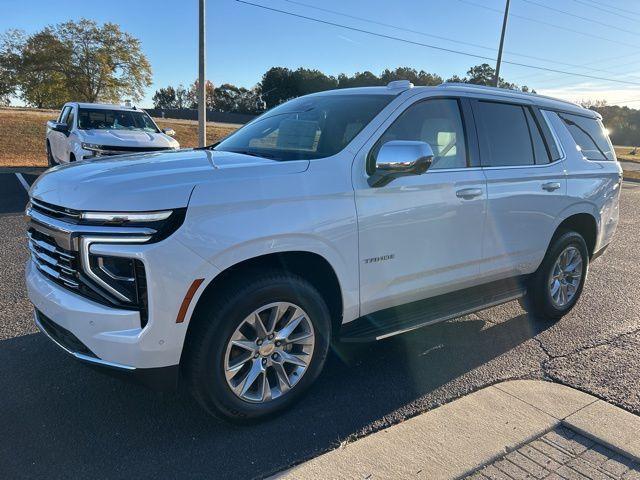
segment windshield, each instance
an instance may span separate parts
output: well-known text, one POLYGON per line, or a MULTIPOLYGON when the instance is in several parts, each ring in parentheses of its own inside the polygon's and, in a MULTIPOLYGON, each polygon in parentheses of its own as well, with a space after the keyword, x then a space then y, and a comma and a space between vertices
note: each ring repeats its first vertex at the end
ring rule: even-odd
POLYGON ((78 128, 85 130, 96 129, 128 130, 133 131, 142 131, 155 133, 159 132, 154 123, 146 113, 141 111, 95 109, 79 108, 78 128))
POLYGON ((298 98, 290 101, 271 110, 230 136, 215 147, 215 151, 226 151, 261 156, 278 160, 313 159, 331 156, 339 152, 395 97, 391 95, 362 95, 346 94, 344 95, 322 95, 298 98))

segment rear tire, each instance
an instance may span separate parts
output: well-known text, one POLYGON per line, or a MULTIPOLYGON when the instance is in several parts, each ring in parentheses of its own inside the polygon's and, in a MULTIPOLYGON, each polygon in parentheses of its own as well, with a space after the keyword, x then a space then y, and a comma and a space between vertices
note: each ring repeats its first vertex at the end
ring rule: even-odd
POLYGON ((589 256, 585 240, 581 235, 573 231, 565 231, 557 235, 553 240, 539 268, 532 276, 529 282, 526 296, 521 301, 522 306, 536 317, 552 321, 556 321, 568 313, 576 304, 581 294, 587 276, 589 256))
POLYGON ((283 272, 271 271, 245 276, 220 288, 212 297, 202 299, 194 314, 192 330, 185 345, 184 373, 192 394, 204 409, 212 415, 240 423, 271 417, 292 405, 306 392, 321 372, 328 353, 331 333, 330 315, 326 303, 318 291, 303 278, 283 272), (299 317, 305 317, 289 332, 285 331, 287 326, 294 324, 299 317), (304 361, 299 365, 295 364, 300 358, 304 361), (261 323, 256 322, 256 313, 261 323))

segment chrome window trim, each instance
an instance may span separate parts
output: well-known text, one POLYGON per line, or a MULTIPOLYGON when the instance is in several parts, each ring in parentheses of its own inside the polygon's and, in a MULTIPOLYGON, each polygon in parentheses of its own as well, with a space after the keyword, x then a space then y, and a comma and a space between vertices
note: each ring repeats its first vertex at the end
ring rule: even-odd
POLYGON ((548 115, 556 112, 549 111, 539 107, 539 110, 543 117, 551 133, 553 139, 558 149, 560 154, 560 158, 555 161, 550 163, 555 163, 560 161, 564 161, 566 158, 566 153, 563 145, 559 138, 551 120, 548 115))

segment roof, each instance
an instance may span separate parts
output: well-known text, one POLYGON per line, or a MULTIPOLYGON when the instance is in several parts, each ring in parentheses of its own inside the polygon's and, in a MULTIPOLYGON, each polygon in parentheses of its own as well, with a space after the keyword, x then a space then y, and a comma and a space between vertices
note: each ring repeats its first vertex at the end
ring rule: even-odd
POLYGON ((479 93, 490 95, 496 97, 502 97, 506 100, 511 99, 523 100, 534 104, 542 108, 565 111, 592 117, 599 117, 598 113, 571 102, 533 93, 527 93, 515 90, 464 83, 446 83, 436 86, 426 86, 414 87, 409 81, 403 80, 392 82, 386 86, 362 87, 341 89, 319 92, 312 95, 332 95, 359 94, 398 95, 409 90, 417 92, 424 91, 440 91, 464 93, 470 94, 479 93))
POLYGON ((68 104, 74 104, 81 108, 103 109, 116 110, 141 110, 134 107, 129 107, 121 105, 110 104, 96 103, 70 102, 68 102, 68 104))

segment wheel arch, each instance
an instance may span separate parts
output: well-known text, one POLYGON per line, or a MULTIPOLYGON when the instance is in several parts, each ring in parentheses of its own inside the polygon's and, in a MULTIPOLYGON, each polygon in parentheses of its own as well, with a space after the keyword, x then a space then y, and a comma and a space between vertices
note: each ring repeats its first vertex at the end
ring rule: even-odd
POLYGON ((578 213, 574 213, 562 220, 557 227, 549 243, 550 246, 557 236, 566 231, 574 231, 583 237, 587 246, 589 257, 592 257, 596 248, 598 236, 598 222, 592 213, 580 212, 578 213))
POLYGON ((339 279, 335 270, 328 260, 319 254, 313 252, 297 250, 271 253, 261 255, 245 259, 227 267, 209 280, 193 307, 185 337, 182 356, 184 359, 184 351, 188 348, 190 337, 197 328, 198 319, 205 317, 198 314, 199 310, 219 292, 222 286, 235 281, 240 281, 245 276, 261 270, 274 270, 291 273, 302 277, 311 283, 321 294, 325 300, 330 311, 333 333, 338 332, 343 319, 344 307, 343 295, 339 279))

